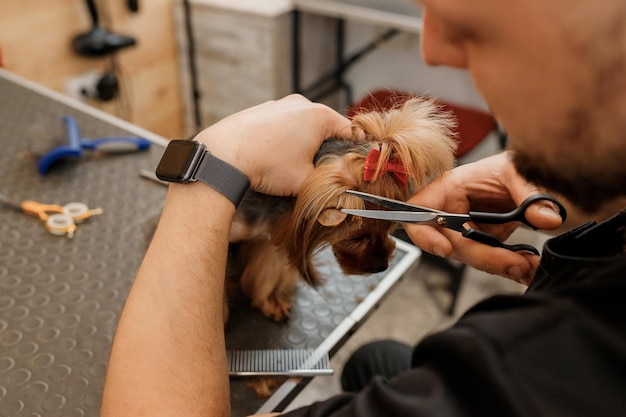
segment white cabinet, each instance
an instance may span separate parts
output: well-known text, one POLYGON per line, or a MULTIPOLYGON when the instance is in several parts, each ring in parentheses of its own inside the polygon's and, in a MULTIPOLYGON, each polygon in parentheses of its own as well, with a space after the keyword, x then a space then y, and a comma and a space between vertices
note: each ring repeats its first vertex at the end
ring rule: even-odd
MULTIPOLYGON (((291 32, 291 3, 286 0, 243 1, 191 0, 191 20, 194 42, 201 121, 201 126, 205 127, 237 111, 264 101, 281 97, 289 93, 292 87, 291 64, 292 37, 291 32)), ((177 3, 175 12, 180 65, 181 87, 185 104, 186 131, 192 134, 194 130, 194 113, 185 22, 182 3, 177 3)))

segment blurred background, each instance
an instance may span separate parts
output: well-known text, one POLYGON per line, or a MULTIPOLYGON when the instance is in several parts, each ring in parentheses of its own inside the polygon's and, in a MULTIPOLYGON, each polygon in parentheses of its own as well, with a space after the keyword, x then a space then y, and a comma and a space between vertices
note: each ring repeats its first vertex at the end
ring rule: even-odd
MULTIPOLYGON (((277 98, 294 91, 293 50, 295 0, 149 0, 58 0, 47 2, 35 0, 3 0, 0 4, 0 62, 9 71, 116 115, 167 138, 187 136, 229 114, 262 101, 277 98), (88 55, 76 49, 75 38, 90 33, 97 26, 100 30, 132 40, 132 44, 88 55), (102 81, 104 93, 99 95, 95 85, 102 81), (98 12, 95 21, 91 8, 98 12)), ((421 62, 419 47, 419 29, 398 31, 386 41, 377 43, 355 63, 342 71, 343 82, 350 86, 352 100, 357 100, 376 89, 391 88, 436 96, 454 103, 485 108, 465 71, 428 67, 421 62)), ((298 12, 299 82, 304 87, 335 68, 337 53, 347 57, 387 32, 389 28, 366 19, 339 19, 308 11, 298 12), (340 23, 342 36, 339 43, 337 32, 340 23)), ((342 90, 319 98, 342 111, 349 105, 342 90)), ((419 15, 419 8, 408 0, 398 2, 401 13, 419 15)), ((382 2, 351 0, 343 3, 365 4, 382 2)))

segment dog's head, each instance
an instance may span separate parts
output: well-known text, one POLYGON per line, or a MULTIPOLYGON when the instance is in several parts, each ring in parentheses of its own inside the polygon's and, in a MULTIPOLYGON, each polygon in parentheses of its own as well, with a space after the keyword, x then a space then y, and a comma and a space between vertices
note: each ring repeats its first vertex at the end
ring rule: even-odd
POLYGON ((325 142, 316 158, 315 169, 305 182, 297 198, 293 212, 280 220, 272 235, 274 243, 285 248, 290 261, 300 272, 306 281, 316 285, 321 281, 313 266, 312 259, 316 251, 330 245, 342 270, 348 274, 368 274, 385 270, 396 246, 390 234, 397 225, 393 222, 369 219, 348 215, 342 212, 342 208, 357 209, 370 208, 369 204, 345 191, 356 190, 404 201, 436 175, 453 166, 456 143, 453 138, 454 122, 449 114, 441 112, 431 100, 412 99, 389 111, 357 114, 352 121, 354 137, 352 141, 332 140, 325 142))

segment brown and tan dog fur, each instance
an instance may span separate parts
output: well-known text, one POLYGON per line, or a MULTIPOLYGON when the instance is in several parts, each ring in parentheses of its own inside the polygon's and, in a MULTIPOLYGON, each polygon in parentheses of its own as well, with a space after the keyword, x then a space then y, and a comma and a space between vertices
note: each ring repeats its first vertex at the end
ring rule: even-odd
POLYGON ((305 182, 297 198, 272 197, 250 191, 242 201, 231 229, 231 246, 236 249, 233 259, 242 269, 238 273, 241 287, 253 306, 269 317, 280 321, 288 316, 296 283, 301 279, 312 285, 319 285, 323 281, 316 271, 313 262, 314 255, 322 248, 331 246, 341 270, 347 274, 369 274, 385 270, 395 249, 394 240, 389 236, 397 224, 386 221, 368 219, 347 215, 341 212, 342 208, 358 209, 371 208, 364 201, 344 191, 356 190, 404 201, 434 177, 453 166, 456 143, 454 136, 455 122, 449 114, 441 111, 430 99, 413 98, 388 111, 356 114, 352 119, 353 141, 329 140, 322 145, 315 159, 315 169, 305 182), (379 153, 379 157, 366 163, 369 153, 379 153), (364 169, 369 172, 370 179, 364 179, 364 169))

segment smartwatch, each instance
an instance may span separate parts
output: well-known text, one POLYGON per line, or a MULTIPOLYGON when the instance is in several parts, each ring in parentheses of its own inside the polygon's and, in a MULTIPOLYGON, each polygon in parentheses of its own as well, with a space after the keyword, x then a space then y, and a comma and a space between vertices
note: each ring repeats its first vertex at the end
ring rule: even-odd
POLYGON ((167 182, 184 183, 200 181, 210 186, 231 200, 236 208, 251 184, 246 175, 233 166, 213 156, 202 142, 191 140, 170 140, 156 169, 156 177, 167 182))

